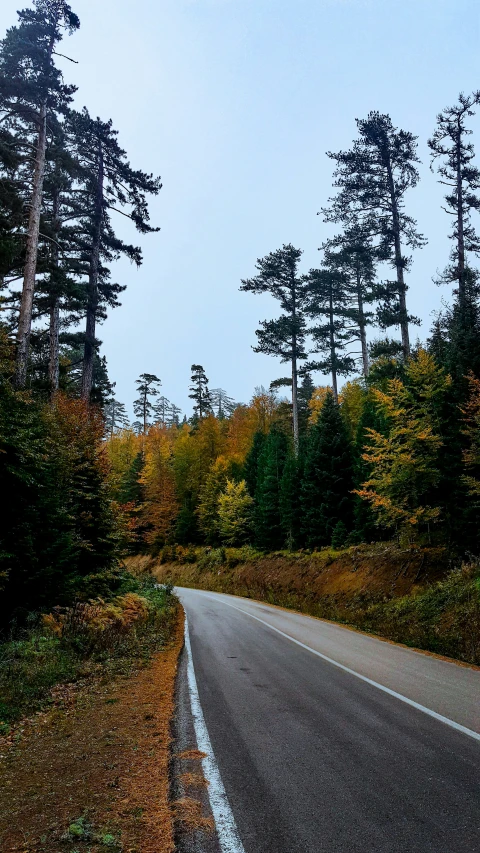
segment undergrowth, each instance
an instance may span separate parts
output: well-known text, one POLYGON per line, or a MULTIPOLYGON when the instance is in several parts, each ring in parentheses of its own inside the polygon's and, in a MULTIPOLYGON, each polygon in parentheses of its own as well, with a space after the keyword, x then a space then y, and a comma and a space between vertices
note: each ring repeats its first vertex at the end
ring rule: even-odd
POLYGON ((97 599, 87 603, 80 602, 69 608, 56 608, 49 614, 31 614, 25 627, 12 631, 10 637, 0 644, 0 734, 7 734, 12 723, 23 715, 33 713, 52 701, 52 690, 56 685, 74 682, 96 675, 128 674, 133 666, 149 660, 153 652, 162 647, 169 637, 176 608, 176 599, 171 593, 171 585, 158 588, 154 579, 148 575, 137 578, 125 572, 119 594, 110 600, 97 599))

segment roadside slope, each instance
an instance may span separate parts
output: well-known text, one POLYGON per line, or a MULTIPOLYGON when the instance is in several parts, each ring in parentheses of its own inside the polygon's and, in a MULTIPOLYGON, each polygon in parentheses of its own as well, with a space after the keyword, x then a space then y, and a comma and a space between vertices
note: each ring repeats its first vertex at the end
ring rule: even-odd
POLYGON ((183 611, 179 607, 173 639, 164 650, 154 655, 153 660, 130 677, 100 681, 80 689, 70 686, 58 688, 56 703, 53 708, 26 721, 14 730, 13 737, 0 743, 0 847, 3 853, 12 851, 53 853, 75 849, 79 853, 99 853, 108 849, 154 853, 170 853, 174 850, 172 813, 169 796, 170 725, 174 710, 174 690, 178 656, 183 644, 183 611))
POLYGON ((177 549, 175 561, 167 562, 146 558, 132 558, 128 563, 131 570, 152 572, 160 582, 239 595, 297 610, 312 615, 347 624, 392 640, 475 664, 480 664, 480 569, 476 564, 453 570, 447 553, 444 549, 400 548, 382 543, 372 546, 359 546, 335 552, 328 549, 313 554, 281 552, 269 555, 256 553, 249 549, 203 549, 184 551, 177 549))

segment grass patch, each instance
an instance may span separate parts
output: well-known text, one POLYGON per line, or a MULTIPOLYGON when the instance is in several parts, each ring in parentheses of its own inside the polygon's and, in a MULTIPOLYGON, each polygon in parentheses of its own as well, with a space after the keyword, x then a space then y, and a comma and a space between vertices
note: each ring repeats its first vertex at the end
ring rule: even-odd
POLYGON ((20 630, 0 647, 0 734, 8 734, 10 725, 24 715, 33 713, 52 701, 51 692, 56 685, 74 682, 96 675, 128 674, 134 664, 150 660, 152 653, 162 647, 170 634, 176 603, 169 586, 158 589, 153 578, 146 576, 138 578, 125 573, 119 595, 109 601, 99 599, 88 604, 80 603, 71 608, 56 609, 52 614, 31 617, 29 626, 20 630))

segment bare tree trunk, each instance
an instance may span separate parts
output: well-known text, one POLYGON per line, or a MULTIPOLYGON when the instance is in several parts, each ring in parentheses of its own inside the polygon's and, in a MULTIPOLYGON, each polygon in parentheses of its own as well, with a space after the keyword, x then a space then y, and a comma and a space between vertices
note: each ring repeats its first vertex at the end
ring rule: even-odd
POLYGON ((332 386, 334 399, 337 404, 338 402, 338 387, 336 365, 336 349, 334 331, 333 295, 332 288, 330 288, 329 307, 329 325, 330 345, 330 349, 332 369, 332 386))
POLYGON ((458 118, 458 125, 456 145, 457 169, 456 181, 457 185, 457 232, 458 272, 458 293, 460 312, 463 318, 466 305, 465 278, 465 247, 464 230, 463 207, 463 189, 461 163, 461 129, 460 118, 458 118))
POLYGON ((86 316, 86 325, 81 394, 82 399, 89 403, 93 382, 93 373, 96 344, 95 334, 96 330, 96 316, 98 304, 98 289, 99 267, 103 212, 103 196, 104 174, 103 151, 99 140, 97 174, 97 190, 95 202, 95 225, 90 260, 88 292, 88 300, 86 316))
POLYGON ((33 302, 38 250, 38 243, 45 168, 47 125, 47 104, 45 100, 40 107, 39 125, 30 212, 29 217, 23 287, 17 335, 16 369, 15 380, 17 387, 21 388, 25 387, 26 380, 33 307, 33 302))
POLYGON ((400 325, 403 355, 406 361, 410 355, 410 343, 409 336, 408 315, 406 303, 406 289, 404 277, 404 264, 401 247, 400 225, 400 221, 390 160, 386 163, 387 169, 388 183, 391 201, 392 217, 392 228, 394 236, 394 242, 395 264, 397 275, 397 280, 399 303, 400 325))
MULTIPOLYGON (((51 396, 53 397, 58 389, 59 383, 59 340, 60 318, 60 298, 55 286, 56 284, 54 276, 54 289, 50 311, 49 340, 49 363, 48 372, 51 396)), ((59 249, 57 240, 60 228, 59 215, 59 193, 57 188, 55 188, 53 198, 53 229, 55 240, 52 246, 52 266, 55 271, 58 271, 59 254, 59 249)))
POLYGON ((294 449, 295 455, 298 455, 299 445, 299 428, 298 405, 298 386, 297 363, 296 355, 293 355, 292 360, 292 401, 293 423, 293 429, 294 449))
POLYGON ((364 376, 367 377, 369 372, 369 360, 366 335, 366 327, 364 309, 363 303, 362 286, 360 271, 357 266, 356 273, 357 295, 357 299, 359 315, 359 329, 362 355, 363 369, 364 376))

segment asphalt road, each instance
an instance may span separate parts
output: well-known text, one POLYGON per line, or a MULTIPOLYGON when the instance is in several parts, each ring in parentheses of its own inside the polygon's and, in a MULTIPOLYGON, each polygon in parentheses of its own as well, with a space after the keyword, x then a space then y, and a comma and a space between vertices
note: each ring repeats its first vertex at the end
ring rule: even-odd
POLYGON ((178 592, 187 613, 194 666, 206 725, 245 853, 433 853, 480 853, 480 742, 396 698, 292 642, 278 630, 344 666, 473 731, 480 732, 480 672, 375 639, 329 623, 240 598, 182 588, 178 592))

